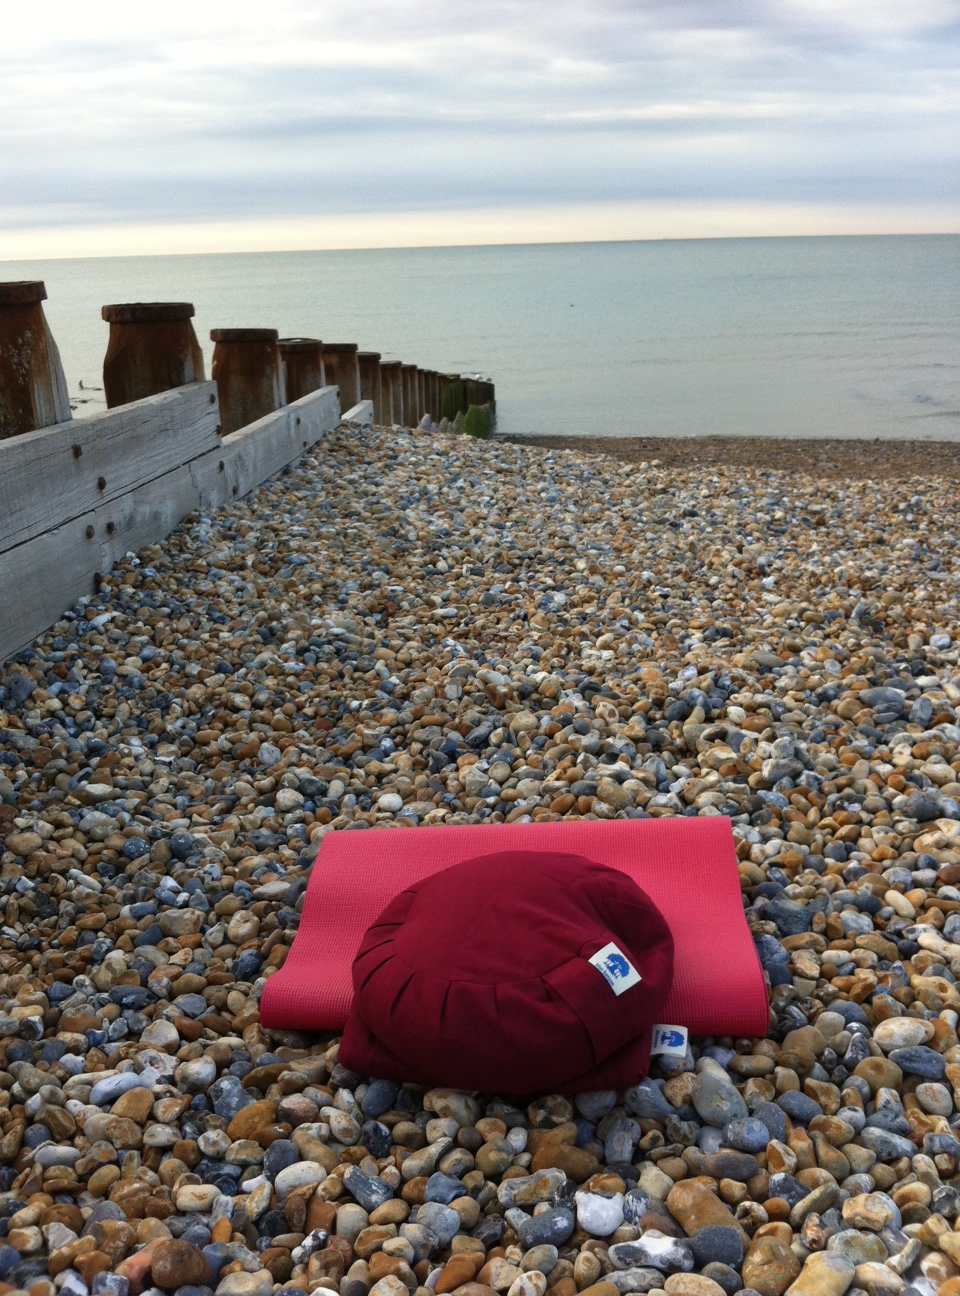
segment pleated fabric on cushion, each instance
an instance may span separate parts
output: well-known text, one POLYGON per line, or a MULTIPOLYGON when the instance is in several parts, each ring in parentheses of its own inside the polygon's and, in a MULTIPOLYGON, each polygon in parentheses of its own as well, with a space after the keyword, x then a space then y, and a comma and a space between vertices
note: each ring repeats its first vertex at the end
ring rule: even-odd
POLYGON ((672 983, 673 940, 669 926, 650 897, 625 873, 577 855, 508 850, 467 860, 412 884, 393 899, 366 932, 353 965, 353 1003, 340 1047, 340 1061, 359 1074, 507 1093, 623 1088, 640 1081, 648 1070, 652 1028, 659 1020, 672 983))

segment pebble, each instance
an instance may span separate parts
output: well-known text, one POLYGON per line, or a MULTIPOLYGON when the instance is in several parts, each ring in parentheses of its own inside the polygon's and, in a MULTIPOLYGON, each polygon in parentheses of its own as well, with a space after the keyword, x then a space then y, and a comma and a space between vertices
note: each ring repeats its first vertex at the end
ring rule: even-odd
POLYGON ((771 1132, 762 1119, 754 1118, 732 1120, 723 1130, 723 1146, 747 1153, 756 1153, 764 1150, 770 1140, 771 1132))
POLYGON ((846 1257, 835 1252, 827 1252, 819 1251, 808 1256, 798 1277, 787 1289, 788 1296, 843 1296, 853 1282, 856 1268, 852 1261, 846 1257))
POLYGON ((733 1121, 747 1117, 748 1110, 744 1099, 730 1081, 709 1071, 699 1074, 694 1081, 691 1092, 692 1103, 700 1117, 708 1124, 721 1130, 733 1121))
POLYGON ((126 558, 28 650, 0 669, 0 1283, 32 1294, 79 1296, 266 1296, 334 1289, 346 1296, 408 1296, 425 1288, 471 1296, 602 1296, 651 1291, 669 1296, 844 1296, 958 1296, 960 996, 960 653, 954 643, 959 571, 934 491, 919 478, 884 483, 739 467, 637 465, 576 450, 473 443, 454 434, 350 429, 331 435, 298 466, 217 515, 195 515, 163 543, 126 558), (337 1038, 262 1030, 259 992, 290 949, 313 856, 328 830, 719 813, 731 817, 747 921, 772 990, 768 1039, 692 1041, 689 1057, 619 1092, 537 1096, 529 1103, 349 1075, 337 1062, 337 1038))
POLYGON ((738 1229, 719 1226, 708 1226, 699 1229, 691 1236, 690 1243, 694 1259, 700 1268, 714 1262, 724 1264, 738 1271, 743 1263, 744 1247, 742 1236, 738 1229))
POLYGON ((573 1232, 575 1224, 574 1213, 565 1207, 560 1206, 548 1208, 524 1219, 517 1230, 518 1240, 526 1249, 545 1244, 559 1246, 566 1242, 573 1232))
POLYGON ((649 1229, 636 1241, 616 1244, 609 1249, 610 1260, 616 1268, 625 1270, 640 1267, 651 1267, 667 1273, 692 1270, 694 1263, 694 1253, 691 1245, 684 1241, 668 1236, 655 1229, 649 1229))
POLYGON ((623 1203, 623 1193, 604 1193, 580 1191, 575 1194, 577 1223, 582 1230, 596 1237, 607 1237, 618 1229, 624 1220, 623 1203))

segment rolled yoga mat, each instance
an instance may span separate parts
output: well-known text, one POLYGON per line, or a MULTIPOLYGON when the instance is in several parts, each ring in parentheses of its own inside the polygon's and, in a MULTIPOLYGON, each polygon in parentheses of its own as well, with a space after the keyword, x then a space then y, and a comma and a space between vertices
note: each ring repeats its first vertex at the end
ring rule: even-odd
MULTIPOLYGON (((262 994, 260 1016, 266 1029, 339 1031, 345 1025, 352 999, 351 965, 366 930, 392 898, 410 884, 447 867, 478 855, 516 849, 578 854, 626 872, 653 900, 671 927, 674 940, 674 983, 662 1015, 663 1023, 686 1026, 693 1035, 765 1036, 768 1024, 768 1000, 758 956, 744 916, 731 822, 723 815, 632 820, 588 820, 516 825, 479 825, 331 832, 325 835, 307 887, 300 926, 284 966, 268 978, 262 994)), ((510 894, 502 895, 503 907, 509 908, 510 894)))

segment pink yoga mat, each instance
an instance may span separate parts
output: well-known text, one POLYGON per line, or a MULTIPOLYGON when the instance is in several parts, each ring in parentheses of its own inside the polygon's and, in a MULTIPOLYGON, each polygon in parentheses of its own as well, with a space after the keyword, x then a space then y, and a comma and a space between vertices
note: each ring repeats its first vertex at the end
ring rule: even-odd
POLYGON ((589 820, 517 825, 477 825, 336 832, 325 835, 307 887, 300 927, 284 966, 268 978, 261 997, 261 1022, 267 1029, 342 1030, 352 1001, 351 965, 365 930, 399 891, 413 882, 471 857, 511 849, 579 854, 627 873, 655 902, 671 927, 675 941, 674 984, 661 1018, 665 1024, 684 1025, 695 1035, 764 1036, 768 1025, 767 995, 759 960, 745 920, 730 820, 721 816, 602 821, 589 820))

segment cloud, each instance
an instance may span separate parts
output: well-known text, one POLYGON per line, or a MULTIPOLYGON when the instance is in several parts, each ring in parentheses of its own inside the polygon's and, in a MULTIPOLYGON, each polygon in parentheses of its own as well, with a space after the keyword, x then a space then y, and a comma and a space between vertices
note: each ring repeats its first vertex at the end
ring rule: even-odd
POLYGON ((948 0, 618 0, 375 0, 359 5, 341 0, 166 0, 162 6, 130 6, 127 0, 43 0, 7 13, 0 63, 0 231, 136 223, 319 219, 355 213, 453 211, 584 203, 791 203, 930 207, 958 202, 960 138, 959 7, 948 0))

